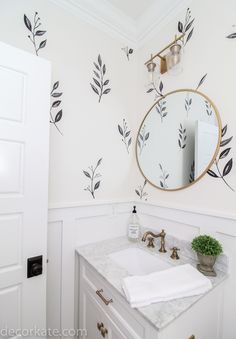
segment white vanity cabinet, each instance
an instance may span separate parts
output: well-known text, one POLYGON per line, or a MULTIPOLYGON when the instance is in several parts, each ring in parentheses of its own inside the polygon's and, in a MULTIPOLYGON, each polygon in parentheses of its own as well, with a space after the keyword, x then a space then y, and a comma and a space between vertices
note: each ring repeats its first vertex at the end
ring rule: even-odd
POLYGON ((104 338, 113 339, 207 339, 220 339, 220 312, 222 289, 222 284, 216 287, 190 307, 187 311, 182 314, 165 327, 159 330, 150 322, 141 315, 139 311, 130 307, 124 297, 108 282, 84 259, 80 255, 80 281, 79 286, 80 290, 79 297, 79 329, 87 329, 87 336, 81 337, 84 339, 100 339, 104 338))

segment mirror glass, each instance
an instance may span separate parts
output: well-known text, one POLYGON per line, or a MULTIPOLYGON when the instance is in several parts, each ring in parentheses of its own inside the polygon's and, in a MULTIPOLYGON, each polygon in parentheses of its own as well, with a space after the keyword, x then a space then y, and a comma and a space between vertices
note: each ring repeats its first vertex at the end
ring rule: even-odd
POLYGON ((137 161, 142 174, 149 183, 161 189, 168 190, 175 190, 184 188, 192 184, 201 178, 207 171, 212 164, 219 150, 219 146, 221 135, 221 123, 218 111, 210 99, 200 92, 192 90, 179 90, 170 93, 159 99, 151 108, 146 115, 140 127, 137 138, 136 149, 137 161))

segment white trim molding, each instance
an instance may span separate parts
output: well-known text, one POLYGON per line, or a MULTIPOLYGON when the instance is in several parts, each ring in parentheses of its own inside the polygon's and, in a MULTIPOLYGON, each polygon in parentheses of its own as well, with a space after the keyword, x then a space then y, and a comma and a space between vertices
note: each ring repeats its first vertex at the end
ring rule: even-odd
POLYGON ((48 326, 54 328, 73 328, 78 318, 76 303, 76 292, 78 288, 76 277, 76 263, 75 248, 81 245, 106 239, 125 235, 133 204, 137 205, 137 209, 139 214, 142 227, 150 228, 159 230, 163 227, 168 234, 184 240, 191 241, 193 237, 199 234, 210 234, 216 237, 223 243, 224 251, 230 260, 230 278, 227 283, 227 292, 225 296, 224 313, 224 331, 226 331, 236 319, 232 320, 233 308, 236 302, 236 298, 232 298, 236 275, 236 216, 231 214, 220 214, 215 211, 186 209, 182 206, 174 206, 152 202, 153 203, 132 200, 124 201, 103 201, 63 204, 55 204, 49 209, 48 232, 48 253, 49 257, 48 270, 49 281, 48 282, 48 308, 51 312, 48 316, 48 326))
POLYGON ((82 20, 92 25, 113 37, 119 40, 124 44, 127 44, 133 47, 139 47, 148 41, 153 37, 169 22, 173 19, 183 10, 188 7, 192 0, 167 0, 154 2, 136 21, 114 6, 110 4, 108 0, 49 0, 54 4, 61 7, 82 20))

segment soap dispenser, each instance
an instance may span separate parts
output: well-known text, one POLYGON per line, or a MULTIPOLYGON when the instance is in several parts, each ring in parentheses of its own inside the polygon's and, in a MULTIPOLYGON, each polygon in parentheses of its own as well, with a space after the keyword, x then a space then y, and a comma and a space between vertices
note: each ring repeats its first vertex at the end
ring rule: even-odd
POLYGON ((128 238, 130 241, 137 242, 139 240, 140 230, 140 225, 139 220, 136 209, 136 206, 133 206, 133 209, 129 224, 128 225, 128 238))

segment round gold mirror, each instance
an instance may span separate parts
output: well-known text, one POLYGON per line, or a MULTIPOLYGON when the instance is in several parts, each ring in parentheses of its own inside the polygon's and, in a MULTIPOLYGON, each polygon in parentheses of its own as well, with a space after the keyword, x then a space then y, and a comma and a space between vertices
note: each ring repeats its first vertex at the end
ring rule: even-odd
POLYGON ((171 92, 160 98, 151 108, 145 116, 138 132, 136 147, 136 154, 138 165, 142 174, 149 183, 160 189, 172 191, 185 188, 193 184, 201 178, 207 171, 213 163, 219 150, 221 135, 221 120, 217 109, 211 100, 205 95, 198 91, 186 89, 183 89, 171 92))

